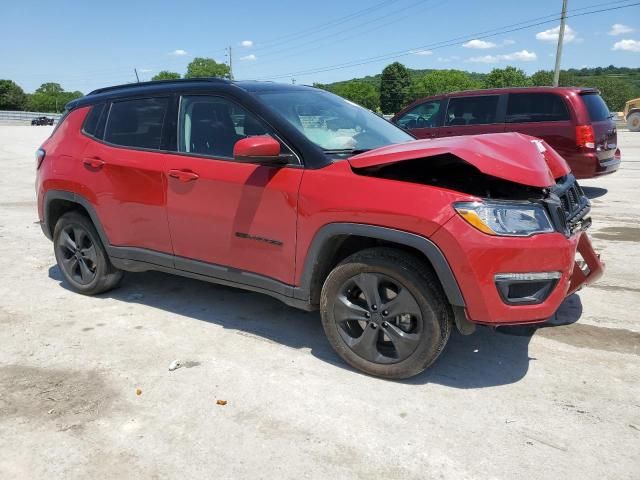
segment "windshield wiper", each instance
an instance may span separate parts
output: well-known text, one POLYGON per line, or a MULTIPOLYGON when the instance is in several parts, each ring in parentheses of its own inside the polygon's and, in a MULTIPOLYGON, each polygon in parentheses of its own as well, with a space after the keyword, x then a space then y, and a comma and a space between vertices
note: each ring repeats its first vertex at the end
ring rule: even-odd
POLYGON ((371 150, 372 149, 332 149, 334 150, 329 149, 325 149, 323 153, 330 154, 349 154, 354 155, 367 152, 371 150))

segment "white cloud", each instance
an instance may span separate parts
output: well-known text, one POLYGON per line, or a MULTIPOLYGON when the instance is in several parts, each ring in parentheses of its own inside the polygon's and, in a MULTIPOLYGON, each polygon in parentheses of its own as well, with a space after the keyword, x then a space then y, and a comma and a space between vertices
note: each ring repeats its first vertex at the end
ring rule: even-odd
POLYGON ((510 39, 505 39, 502 43, 502 45, 509 46, 507 45, 512 45, 516 43, 514 40, 510 39))
POLYGON ((244 56, 240 57, 240 60, 245 61, 255 61, 257 58, 255 54, 251 54, 244 56))
POLYGON ((513 53, 504 55, 500 55, 499 57, 504 60, 517 61, 534 61, 538 58, 535 52, 530 52, 527 50, 521 50, 513 53))
POLYGON ((433 53, 432 51, 428 50, 411 50, 410 53, 417 55, 425 56, 432 55, 433 53))
POLYGON ((634 29, 628 26, 621 24, 617 23, 612 25, 611 29, 608 33, 609 35, 614 36, 623 35, 621 34, 629 33, 634 31, 634 29))
POLYGON ((495 48, 496 44, 495 43, 477 39, 474 39, 462 44, 462 46, 466 48, 477 49, 486 49, 495 48))
MULTIPOLYGON (((560 27, 558 26, 553 28, 540 32, 536 34, 536 39, 547 42, 556 42, 557 44, 559 33, 560 27)), ((582 39, 578 37, 577 32, 568 25, 565 25, 564 39, 563 43, 569 43, 574 41, 578 42, 582 40, 582 39)))
POLYGON ((472 57, 468 59, 468 61, 478 63, 497 63, 501 61, 534 61, 538 58, 535 52, 531 52, 527 50, 523 50, 515 52, 509 54, 493 55, 488 55, 476 57, 472 57))
POLYGON ((251 40, 244 40, 239 44, 243 47, 249 48, 253 46, 254 44, 255 43, 251 40))
POLYGON ((625 39, 615 43, 612 48, 612 50, 617 50, 635 52, 640 52, 640 40, 625 39))
POLYGON ((188 55, 188 52, 185 50, 181 49, 177 49, 172 52, 169 53, 169 55, 178 56, 183 56, 188 55))

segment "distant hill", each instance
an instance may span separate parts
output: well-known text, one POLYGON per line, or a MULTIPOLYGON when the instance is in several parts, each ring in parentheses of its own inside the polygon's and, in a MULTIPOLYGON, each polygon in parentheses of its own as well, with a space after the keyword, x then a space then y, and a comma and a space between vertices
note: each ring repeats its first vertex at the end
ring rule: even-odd
MULTIPOLYGON (((588 79, 596 77, 608 77, 619 78, 633 84, 636 89, 640 89, 640 68, 618 67, 611 65, 607 67, 602 67, 575 69, 561 70, 576 78, 576 84, 584 85, 588 83, 588 79)), ((372 84, 378 90, 380 83, 381 74, 370 76, 368 76, 330 83, 324 85, 330 89, 334 87, 355 81, 360 81, 372 84)), ((412 79, 415 80, 436 69, 409 69, 408 70, 412 79)), ((471 78, 483 83, 487 74, 475 72, 466 72, 471 78)))

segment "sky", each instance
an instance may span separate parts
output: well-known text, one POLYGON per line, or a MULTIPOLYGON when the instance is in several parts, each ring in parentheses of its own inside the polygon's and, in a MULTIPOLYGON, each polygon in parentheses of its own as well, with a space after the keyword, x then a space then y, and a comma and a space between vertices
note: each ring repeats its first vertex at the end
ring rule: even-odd
MULTIPOLYGON (((492 68, 514 65, 529 73, 554 67, 558 22, 562 0, 517 1, 513 0, 325 0, 319 1, 281 0, 277 1, 245 0, 241 2, 140 0, 76 1, 0 0, 0 79, 12 79, 29 93, 45 82, 58 82, 66 91, 79 90, 85 93, 96 88, 135 81, 134 67, 141 80, 148 80, 162 69, 184 74, 188 63, 197 56, 214 58, 217 62, 227 62, 231 46, 234 78, 295 82, 300 84, 325 83, 379 73, 386 65, 396 60, 411 68, 452 68, 488 73, 492 68)), ((596 10, 640 3, 635 1, 569 0, 562 68, 576 68, 614 65, 640 68, 640 5, 588 15, 570 16, 596 10)))

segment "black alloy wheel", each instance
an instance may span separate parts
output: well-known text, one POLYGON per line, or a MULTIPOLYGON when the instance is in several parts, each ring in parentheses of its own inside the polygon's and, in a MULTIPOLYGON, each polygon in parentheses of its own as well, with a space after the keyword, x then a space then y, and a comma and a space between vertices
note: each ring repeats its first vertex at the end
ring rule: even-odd
POLYGON ((417 349, 422 331, 422 314, 417 302, 409 290, 396 281, 383 274, 368 272, 359 274, 345 281, 333 309, 333 318, 337 325, 339 334, 347 345, 357 354, 366 360, 377 363, 395 363, 406 359, 417 349))
POLYGON ((61 266, 67 275, 81 285, 88 285, 95 280, 97 267, 97 258, 96 247, 88 234, 81 225, 67 225, 62 230, 57 239, 57 247, 60 253, 61 266))

